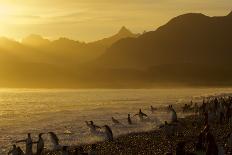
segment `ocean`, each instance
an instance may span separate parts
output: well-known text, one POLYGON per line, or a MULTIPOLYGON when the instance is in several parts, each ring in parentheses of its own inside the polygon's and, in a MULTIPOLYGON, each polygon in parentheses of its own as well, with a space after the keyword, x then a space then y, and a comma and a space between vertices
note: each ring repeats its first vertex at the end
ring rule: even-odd
MULTIPOLYGON (((84 143, 90 143, 103 140, 103 136, 94 135, 90 133, 84 121, 94 121, 97 125, 102 126, 106 124, 111 127, 115 136, 126 134, 133 132, 137 132, 153 130, 160 124, 169 118, 168 113, 164 110, 159 110, 152 114, 149 109, 151 105, 160 109, 164 109, 168 104, 181 105, 185 103, 190 103, 191 99, 194 102, 201 102, 202 98, 206 96, 232 94, 232 88, 182 88, 176 89, 172 89, 80 89, 76 90, 62 89, 0 89, 0 154, 5 154, 17 140, 25 139, 28 133, 32 134, 33 140, 37 140, 38 134, 52 131, 56 133, 60 139, 61 144, 66 145, 76 145, 84 143), (152 121, 148 122, 139 122, 136 117, 132 117, 132 121, 136 123, 133 126, 127 125, 127 114, 131 114, 133 116, 140 108, 147 114, 152 121), (119 120, 124 125, 113 125, 111 118, 112 116, 119 120)), ((46 147, 49 147, 49 143, 50 143, 48 135, 43 135, 46 142, 46 147)), ((178 113, 178 117, 184 117, 185 115, 179 112, 178 113)), ((18 145, 23 147, 23 143, 18 145)))

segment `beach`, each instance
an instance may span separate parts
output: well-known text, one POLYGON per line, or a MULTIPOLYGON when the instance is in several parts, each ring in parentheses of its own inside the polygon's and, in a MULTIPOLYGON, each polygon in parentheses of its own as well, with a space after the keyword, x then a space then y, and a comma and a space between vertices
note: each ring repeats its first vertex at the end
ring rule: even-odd
MULTIPOLYGON (((133 94, 136 93, 142 95, 128 98, 129 94, 125 95, 126 89, 122 94, 127 97, 127 98, 118 95, 114 97, 120 97, 121 105, 125 106, 125 102, 129 104, 134 102, 131 116, 138 112, 139 107, 143 107, 142 111, 146 113, 151 118, 152 122, 141 122, 135 117, 131 118, 134 124, 132 126, 126 123, 126 118, 127 114, 118 114, 118 107, 116 108, 114 113, 106 113, 109 117, 105 118, 101 122, 93 120, 95 124, 102 126, 106 124, 110 126, 113 132, 114 137, 114 141, 105 141, 101 138, 95 139, 97 136, 90 133, 87 126, 84 123, 85 120, 92 120, 90 119, 83 119, 81 123, 83 123, 85 132, 85 136, 81 137, 76 134, 82 128, 78 127, 80 121, 73 119, 67 127, 61 127, 64 126, 65 119, 56 124, 52 123, 53 127, 45 126, 41 126, 41 129, 36 128, 32 133, 32 138, 34 142, 37 138, 38 133, 45 133, 44 137, 45 149, 46 155, 59 155, 62 153, 51 151, 51 142, 48 133, 50 131, 54 131, 57 135, 60 141, 59 142, 60 146, 67 146, 70 155, 74 154, 75 150, 79 150, 83 147, 83 152, 87 153, 91 151, 93 146, 96 146, 95 154, 150 154, 165 154, 169 152, 175 154, 176 147, 179 142, 186 142, 185 150, 191 153, 195 151, 195 144, 198 140, 198 136, 205 126, 203 124, 203 116, 198 114, 196 116, 193 111, 183 113, 182 108, 185 104, 191 104, 191 98, 201 106, 205 95, 199 95, 201 90, 197 90, 195 97, 190 97, 194 95, 185 90, 181 90, 180 94, 185 91, 186 93, 185 97, 177 97, 175 92, 172 93, 173 95, 167 104, 161 102, 154 107, 158 107, 162 104, 154 113, 151 113, 150 109, 144 109, 144 105, 140 106, 140 101, 144 100, 145 96, 149 92, 149 96, 154 95, 156 91, 138 91, 129 91, 133 94), (166 119, 167 121, 169 115, 167 110, 169 103, 173 103, 177 98, 181 99, 174 105, 174 109, 176 110, 178 118, 178 122, 176 122, 176 130, 174 135, 167 137, 164 132, 159 126, 163 124, 166 119), (122 122, 123 126, 118 125, 114 125, 109 116, 116 116, 117 120, 120 115, 119 121, 122 122), (154 120, 159 115, 160 123, 155 122, 154 120), (70 134, 63 133, 70 130, 70 134)), ((210 130, 215 137, 217 144, 222 147, 230 153, 231 149, 226 146, 226 140, 224 137, 229 134, 232 129, 231 124, 225 123, 221 125, 217 123, 214 123, 210 126, 210 130)), ((12 135, 12 140, 7 142, 15 143, 16 140, 26 138, 27 131, 23 131, 20 135, 16 137, 12 135)), ((219 93, 215 93, 215 92, 205 96, 209 98, 228 96, 231 94, 219 93)), ((25 143, 16 145, 19 146, 25 151, 25 143)), ((146 107, 149 107, 149 101, 145 101, 146 107)), ((36 152, 36 144, 33 147, 33 152, 36 152)), ((9 145, 9 149, 5 149, 4 153, 11 149, 9 145)), ((106 95, 105 91, 98 93, 106 95)), ((162 99, 158 100, 165 100, 165 93, 162 99)), ((78 116, 74 112, 71 116, 78 116)), ((116 94, 116 92, 111 90, 112 94, 116 94)), ((130 109, 120 108, 122 109, 131 111, 130 109)), ((132 108, 132 104, 131 106, 127 106, 127 108, 132 108)), ((115 104, 119 105, 117 100, 115 104)), ((194 103, 190 106, 193 107, 194 103)), ((76 91, 72 94, 76 94, 76 91)), ((107 97, 106 100, 110 100, 107 97)), ((69 95, 70 91, 67 92, 69 95)), ((113 102, 114 100, 110 97, 113 102)))
MULTIPOLYGON (((190 116, 185 118, 179 119, 180 126, 175 136, 170 137, 168 138, 164 136, 162 130, 155 130, 148 132, 134 133, 126 135, 122 135, 111 142, 108 141, 95 143, 96 145, 96 154, 103 155, 120 155, 118 154, 124 155, 128 154, 132 155, 136 154, 151 155, 162 155, 167 153, 171 153, 175 154, 175 150, 178 143, 183 141, 186 142, 185 148, 186 152, 191 153, 195 152, 195 144, 201 131, 203 130, 204 126, 202 123, 196 124, 196 120, 194 116, 190 116)), ((225 155, 232 155, 232 148, 225 145, 227 144, 225 137, 232 131, 232 125, 230 124, 218 125, 220 124, 215 124, 211 126, 210 131, 214 134, 215 138, 218 145, 225 148, 225 155)), ((81 145, 83 146, 85 152, 90 152, 92 144, 81 145)), ((75 148, 79 148, 80 146, 73 146, 69 148, 70 152, 74 152, 75 148)), ((62 154, 59 152, 48 152, 47 155, 51 155, 53 154, 58 155, 62 154)))

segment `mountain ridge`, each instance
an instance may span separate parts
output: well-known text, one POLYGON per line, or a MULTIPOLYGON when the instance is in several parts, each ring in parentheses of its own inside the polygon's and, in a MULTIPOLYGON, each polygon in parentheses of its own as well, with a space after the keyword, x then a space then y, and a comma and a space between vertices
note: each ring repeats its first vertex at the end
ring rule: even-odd
POLYGON ((109 66, 115 68, 135 68, 139 67, 144 68, 151 66, 169 63, 182 63, 186 62, 201 63, 209 63, 209 64, 214 62, 219 63, 230 63, 228 57, 232 56, 232 52, 227 52, 230 48, 232 51, 231 43, 229 39, 232 34, 231 26, 232 28, 232 20, 227 20, 227 16, 219 17, 209 17, 202 14, 195 14, 191 13, 178 16, 172 19, 167 23, 154 31, 148 32, 142 35, 137 38, 131 39, 125 39, 118 42, 112 45, 100 59, 98 63, 102 66, 109 66), (210 59, 206 57, 212 57, 210 59))

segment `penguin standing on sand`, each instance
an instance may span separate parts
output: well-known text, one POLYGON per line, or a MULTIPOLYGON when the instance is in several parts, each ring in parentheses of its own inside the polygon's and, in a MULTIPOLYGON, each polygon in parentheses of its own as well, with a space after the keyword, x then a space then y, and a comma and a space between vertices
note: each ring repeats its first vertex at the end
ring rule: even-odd
POLYGON ((130 125, 132 124, 132 120, 131 119, 130 114, 128 114, 128 118, 127 118, 129 126, 130 125))
POLYGON ((160 128, 163 128, 163 131, 166 137, 169 137, 174 135, 175 133, 175 128, 172 124, 168 124, 168 123, 169 122, 165 121, 164 125, 161 125, 160 128))
POLYGON ((207 141, 206 150, 206 155, 218 155, 218 148, 213 135, 209 132, 206 134, 206 143, 207 141))
POLYGON ((104 125, 103 127, 105 128, 106 139, 110 141, 113 141, 113 133, 111 129, 108 125, 104 125))
POLYGON ((228 147, 232 147, 232 133, 229 133, 226 138, 227 140, 227 144, 230 146, 228 147))
POLYGON ((37 142, 33 142, 36 143, 37 143, 37 151, 36 155, 41 155, 43 151, 44 147, 44 141, 42 137, 42 135, 45 133, 40 133, 39 136, 39 138, 37 142))
POLYGON ((59 140, 57 136, 54 132, 48 132, 48 134, 50 134, 51 141, 53 145, 53 150, 58 150, 62 149, 62 147, 59 143, 59 140))
POLYGON ((28 138, 24 140, 17 141, 16 143, 25 142, 26 144, 26 155, 33 155, 32 149, 33 143, 31 136, 30 132, 29 134, 28 132, 28 138))
POLYGON ((184 149, 186 142, 182 141, 183 142, 179 142, 176 147, 176 155, 186 155, 185 149, 184 149))
POLYGON ((69 155, 68 148, 67 146, 63 146, 62 149, 62 155, 69 155))

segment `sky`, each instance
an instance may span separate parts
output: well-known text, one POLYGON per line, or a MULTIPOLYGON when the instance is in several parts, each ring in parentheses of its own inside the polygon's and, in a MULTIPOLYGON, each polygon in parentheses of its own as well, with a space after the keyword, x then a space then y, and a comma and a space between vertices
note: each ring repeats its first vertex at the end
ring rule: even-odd
POLYGON ((145 30, 148 31, 154 30, 167 22, 172 18, 181 14, 192 12, 201 13, 211 16, 218 16, 227 15, 232 9, 232 0, 0 0, 0 36, 4 36, 18 40, 22 39, 22 38, 31 34, 38 34, 50 39, 55 39, 61 37, 66 37, 68 38, 87 42, 97 40, 114 34, 123 26, 125 26, 132 31, 136 33, 141 33, 145 30))

